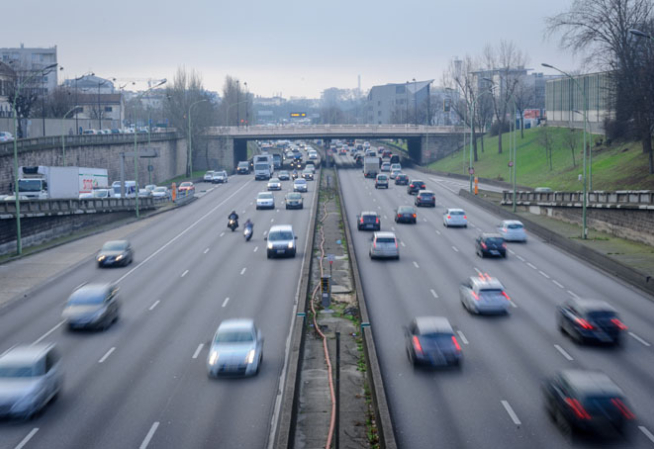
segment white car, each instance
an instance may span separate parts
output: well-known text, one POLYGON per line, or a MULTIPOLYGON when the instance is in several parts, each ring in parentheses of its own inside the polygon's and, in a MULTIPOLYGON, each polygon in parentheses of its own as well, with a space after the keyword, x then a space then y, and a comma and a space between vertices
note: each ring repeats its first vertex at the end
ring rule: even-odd
POLYGON ((392 232, 380 232, 378 231, 373 234, 369 255, 370 259, 385 258, 400 259, 398 241, 395 234, 392 232))
POLYGON ((281 190, 282 186, 281 181, 277 178, 272 178, 268 181, 267 188, 269 190, 281 190))
POLYGON ((397 163, 393 164, 392 163, 390 167, 391 171, 391 172, 396 171, 401 172, 402 166, 401 168, 401 164, 397 163))
POLYGON ((211 181, 213 183, 227 183, 228 181, 228 177, 227 172, 223 170, 224 171, 215 171, 213 174, 211 181))
POLYGON ((447 209, 443 216, 443 224, 445 227, 456 226, 467 227, 467 216, 464 210, 455 208, 447 209))
POLYGON ((158 186, 151 184, 150 185, 146 185, 145 188, 145 189, 150 191, 151 192, 155 191, 153 190, 158 186))
POLYGON ((0 142, 4 142, 13 141, 14 139, 11 133, 9 132, 4 131, 0 131, 0 142))
POLYGON ((264 209, 266 208, 271 209, 275 209, 274 199, 274 195, 269 192, 261 192, 257 195, 256 204, 256 209, 264 209))
POLYGON ((80 194, 79 198, 81 199, 98 198, 108 198, 112 197, 110 189, 96 189, 92 191, 93 192, 80 194))
POLYGON ((161 187, 156 187, 152 192, 152 196, 155 198, 170 198, 171 195, 168 188, 164 186, 159 186, 161 187))
POLYGON ((527 242, 527 237, 526 232, 523 225, 520 221, 516 220, 504 220, 498 229, 499 234, 503 237, 505 241, 522 242, 527 242))
POLYGON ((251 319, 230 319, 222 322, 215 333, 207 359, 208 376, 215 377, 222 375, 242 375, 247 376, 257 374, 261 365, 263 353, 263 337, 251 319))
POLYGON ((212 170, 210 170, 206 172, 203 178, 205 182, 212 182, 214 171, 212 170))
POLYGON ((304 179, 299 178, 294 181, 293 186, 293 191, 296 192, 308 192, 307 181, 304 179))

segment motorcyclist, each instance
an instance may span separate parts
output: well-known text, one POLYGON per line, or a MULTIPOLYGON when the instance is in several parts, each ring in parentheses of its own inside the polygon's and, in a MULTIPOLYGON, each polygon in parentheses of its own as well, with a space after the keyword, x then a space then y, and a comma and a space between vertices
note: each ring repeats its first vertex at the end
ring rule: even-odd
POLYGON ((298 176, 298 173, 296 169, 294 169, 292 173, 292 177, 295 178, 299 177, 298 176))
POLYGON ((234 222, 234 227, 232 230, 236 229, 238 226, 238 214, 234 211, 233 211, 229 214, 228 219, 228 224, 232 219, 234 222))
POLYGON ((253 228, 253 224, 249 218, 248 218, 244 225, 245 229, 250 228, 252 229, 253 228))

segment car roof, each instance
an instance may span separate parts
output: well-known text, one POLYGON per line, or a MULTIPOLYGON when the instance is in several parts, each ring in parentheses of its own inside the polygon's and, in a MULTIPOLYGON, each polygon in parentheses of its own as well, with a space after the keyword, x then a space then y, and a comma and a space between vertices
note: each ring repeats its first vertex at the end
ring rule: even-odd
POLYGON ((374 233, 374 237, 377 238, 396 238, 395 234, 394 232, 386 231, 379 231, 374 233))
POLYGON ((251 330, 254 326, 254 321, 251 319, 240 318, 242 319, 230 319, 222 321, 218 327, 218 331, 229 330, 251 330))
POLYGON ((411 182, 414 183, 423 183, 425 182, 419 179, 412 179, 411 182))
POLYGON ((21 345, 13 347, 0 356, 0 363, 5 364, 31 364, 39 360, 43 355, 56 345, 49 343, 40 343, 42 344, 30 345, 21 345))
POLYGON ((564 370, 559 372, 559 376, 574 389, 578 392, 585 395, 590 394, 602 394, 614 396, 623 396, 622 390, 612 381, 610 377, 601 371, 589 370, 564 370))
POLYGON ((503 220, 502 223, 503 225, 518 224, 524 226, 522 222, 518 220, 503 220))
POLYGON ((458 208, 449 208, 445 211, 447 211, 447 213, 455 211, 460 212, 466 212, 462 209, 458 208))
POLYGON ((109 244, 118 244, 125 245, 129 244, 129 241, 127 240, 113 240, 109 241, 106 241, 103 245, 103 246, 109 244))
POLYGON ((280 225, 272 225, 269 231, 269 234, 275 232, 280 231, 285 232, 283 231, 289 232, 287 231, 293 232, 293 228, 292 225, 288 224, 284 224, 280 225))
POLYGON ((608 302, 601 300, 596 299, 580 298, 571 299, 571 303, 575 304, 578 308, 582 309, 587 312, 590 311, 606 311, 617 312, 608 302))
POLYGON ((406 205, 400 205, 397 210, 405 210, 409 209, 411 210, 415 210, 415 208, 414 206, 406 205))
POLYGON ((271 196, 274 195, 270 192, 266 191, 261 191, 263 192, 258 192, 258 196, 271 196))
POLYGON ((425 194, 429 194, 434 195, 436 194, 432 191, 430 190, 419 190, 418 195, 425 194))
POLYGON ((478 290, 495 289, 499 289, 504 290, 504 286, 502 284, 497 278, 494 278, 486 274, 484 275, 480 274, 479 276, 472 276, 469 278, 474 287, 478 290))
POLYGON ((111 284, 107 283, 98 283, 96 284, 87 284, 80 287, 75 290, 71 296, 82 292, 86 295, 101 295, 105 294, 108 289, 111 288, 111 284))
POLYGON ((269 182, 279 182, 279 178, 275 177, 274 177, 270 179, 269 182))
POLYGON ((442 333, 453 333, 452 327, 447 318, 438 316, 424 316, 420 317, 416 317, 414 320, 416 326, 421 334, 431 333, 435 332, 442 333))

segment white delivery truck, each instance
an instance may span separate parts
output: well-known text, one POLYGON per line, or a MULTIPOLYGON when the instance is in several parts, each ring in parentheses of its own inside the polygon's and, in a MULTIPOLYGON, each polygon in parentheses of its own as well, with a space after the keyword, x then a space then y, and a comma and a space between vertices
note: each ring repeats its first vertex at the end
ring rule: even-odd
POLYGON ((371 157, 367 156, 364 157, 363 168, 364 177, 369 178, 375 178, 379 171, 380 166, 378 157, 371 157))
POLYGON ((81 193, 90 193, 95 188, 107 188, 108 184, 107 169, 87 168, 81 167, 21 166, 19 170, 18 188, 20 196, 30 199, 77 199, 81 193))

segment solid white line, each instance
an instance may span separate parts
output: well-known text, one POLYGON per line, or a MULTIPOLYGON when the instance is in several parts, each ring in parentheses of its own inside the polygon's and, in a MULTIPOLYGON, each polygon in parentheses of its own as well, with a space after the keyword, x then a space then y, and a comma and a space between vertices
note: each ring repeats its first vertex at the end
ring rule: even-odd
POLYGON ((510 300, 509 303, 513 308, 517 308, 518 307, 513 300, 510 300))
POLYGON ((469 343, 467 339, 461 330, 458 330, 457 332, 461 339, 464 344, 468 345, 469 343))
POLYGON ((46 338, 57 329, 65 323, 65 320, 60 321, 60 322, 34 342, 33 341, 32 345, 35 345, 39 343, 46 338))
POLYGON ((433 289, 430 290, 431 294, 435 297, 434 298, 438 299, 439 297, 435 290, 433 289))
POLYGON ((402 241, 400 242, 403 247, 406 247, 405 243, 402 241))
POLYGON ((455 252, 459 252, 459 250, 454 246, 452 246, 452 248, 455 252))
POLYGON ((240 275, 242 275, 246 272, 247 268, 243 268, 240 273, 240 275))
POLYGON ((518 255, 516 255, 516 258, 522 262, 525 262, 525 259, 522 257, 518 255))
POLYGON ((160 300, 156 300, 158 301, 155 301, 149 309, 151 312, 160 302, 160 300))
POLYGON ((516 426, 520 426, 521 422, 516 414, 510 405, 507 400, 502 400, 501 402, 505 409, 516 426))
POLYGON ((553 283, 557 286, 562 289, 565 288, 562 284, 555 280, 552 280, 553 283))
POLYGON ((185 270, 182 274, 181 277, 184 277, 188 274, 189 270, 185 270))
POLYGON ((638 427, 645 436, 653 443, 654 443, 654 435, 644 426, 638 426, 638 427))
POLYGON ((223 237, 225 234, 225 232, 221 232, 221 235, 220 233, 219 237, 223 237))
POLYGON ((573 361, 574 360, 572 356, 560 346, 555 344, 554 346, 557 350, 559 352, 569 361, 573 361))
POLYGON ((539 270, 539 273, 543 276, 548 279, 550 279, 550 276, 546 274, 546 273, 541 270, 539 270))
POLYGON ((224 301, 222 305, 223 308, 226 307, 226 306, 228 303, 230 299, 228 296, 224 301))
POLYGON ((567 290, 567 293, 571 295, 573 297, 577 299, 579 298, 579 296, 570 290, 567 290))
POLYGON ((415 267, 415 268, 419 268, 419 267, 418 263, 414 261, 413 264, 415 267))
POLYGON ((207 248, 204 250, 204 254, 207 254, 209 252, 209 248, 207 248))
POLYGON ((193 355, 192 357, 193 359, 197 359, 198 356, 204 345, 203 343, 200 343, 193 355))
POLYGON ((22 449, 31 439, 39 430, 39 428, 33 428, 28 434, 15 448, 16 449, 22 449))
POLYGON ((159 422, 155 422, 150 429, 148 433, 143 441, 140 446, 139 449, 146 449, 149 443, 157 429, 160 423, 159 422))
POLYGON ((254 248, 253 252, 257 252, 258 250, 258 246, 254 248))
POLYGON ((474 269, 478 274, 482 274, 481 270, 476 267, 473 267, 474 269))
POLYGON ((102 363, 114 352, 116 348, 114 346, 107 351, 107 353, 97 362, 101 364, 102 363))
POLYGON ((536 270, 537 268, 536 266, 529 262, 527 262, 527 266, 528 266, 533 269, 536 270))
POLYGON ((650 343, 649 343, 634 333, 633 332, 629 332, 629 335, 647 347, 651 347, 650 343))

